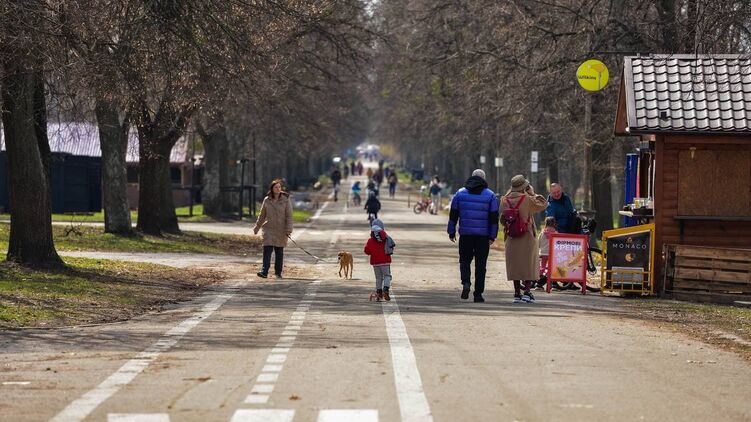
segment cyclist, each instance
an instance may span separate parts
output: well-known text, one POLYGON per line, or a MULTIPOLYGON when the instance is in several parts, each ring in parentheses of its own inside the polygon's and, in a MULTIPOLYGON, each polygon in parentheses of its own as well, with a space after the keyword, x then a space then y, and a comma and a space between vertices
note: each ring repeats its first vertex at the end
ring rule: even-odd
POLYGON ((358 207, 361 203, 361 190, 360 183, 361 182, 357 181, 352 184, 351 189, 353 204, 358 207))

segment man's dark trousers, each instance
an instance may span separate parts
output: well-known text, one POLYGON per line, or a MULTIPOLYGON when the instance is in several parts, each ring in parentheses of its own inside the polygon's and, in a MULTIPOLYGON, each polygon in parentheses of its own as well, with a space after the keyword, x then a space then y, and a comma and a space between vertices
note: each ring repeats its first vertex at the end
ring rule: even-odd
POLYGON ((471 285, 470 279, 471 277, 471 270, 470 266, 473 259, 475 260, 475 287, 474 296, 481 295, 484 291, 487 259, 489 254, 490 245, 488 236, 468 235, 460 235, 459 240, 460 270, 462 284, 465 290, 470 289, 471 285))

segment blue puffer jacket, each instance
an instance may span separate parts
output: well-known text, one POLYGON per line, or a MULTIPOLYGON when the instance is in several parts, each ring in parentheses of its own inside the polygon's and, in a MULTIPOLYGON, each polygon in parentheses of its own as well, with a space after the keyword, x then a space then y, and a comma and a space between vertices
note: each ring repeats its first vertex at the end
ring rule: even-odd
POLYGON ((460 235, 469 235, 486 236, 490 239, 495 240, 497 236, 499 216, 499 204, 495 193, 489 189, 487 183, 481 177, 473 176, 468 179, 464 187, 457 191, 451 203, 447 233, 453 237, 456 233, 456 226, 458 221, 460 235))
POLYGON ((545 213, 547 217, 554 217, 557 224, 557 231, 560 233, 580 233, 580 227, 572 227, 575 221, 576 212, 569 196, 563 193, 559 200, 555 200, 549 195, 547 199, 548 203, 548 206, 545 213))

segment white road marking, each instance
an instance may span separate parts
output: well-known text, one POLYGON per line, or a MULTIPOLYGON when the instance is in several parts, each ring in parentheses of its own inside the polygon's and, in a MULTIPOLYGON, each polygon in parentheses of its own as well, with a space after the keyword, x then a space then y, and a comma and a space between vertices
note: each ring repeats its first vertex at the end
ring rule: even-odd
POLYGON ((2 382, 2 385, 28 385, 32 382, 26 381, 5 381, 7 382, 2 382))
POLYGON ((255 384, 252 389, 250 393, 263 394, 269 394, 273 392, 274 388, 274 384, 255 384))
POLYGON ((265 404, 267 403, 269 399, 269 395, 252 394, 248 396, 247 396, 245 400, 245 403, 250 404, 265 404))
MULTIPOLYGON (((80 421, 84 419, 99 406, 131 381, 142 372, 161 354, 176 344, 179 339, 212 314, 235 294, 225 293, 218 295, 193 315, 180 323, 165 333, 162 338, 127 362, 96 387, 71 403, 53 418, 50 422, 63 422, 80 421)), ((242 282, 237 282, 232 287, 238 287, 242 282)))
POLYGON ((285 354, 272 354, 268 356, 266 361, 269 363, 283 363, 287 360, 287 355, 285 354))
POLYGON ((398 398, 402 422, 433 422, 431 411, 422 384, 414 352, 393 294, 390 302, 383 302, 382 308, 386 324, 388 338, 390 344, 397 396, 398 398))
POLYGON ((307 225, 308 226, 300 230, 294 232, 291 236, 292 239, 296 241, 305 233, 312 224, 312 222, 318 219, 323 211, 328 206, 329 202, 325 202, 316 212, 311 218, 311 223, 307 225))
MULTIPOLYGON (((281 335, 277 344, 271 351, 266 360, 267 364, 263 368, 262 373, 258 375, 249 395, 245 399, 245 404, 264 404, 268 402, 269 396, 273 391, 276 383, 283 368, 283 363, 285 362, 308 311, 309 306, 298 306, 298 309, 290 315, 290 320, 281 335)), ((305 295, 315 294, 315 290, 321 281, 316 279, 308 288, 305 295)), ((234 417, 240 417, 237 412, 234 417)), ((249 417, 245 413, 243 417, 249 417)))
POLYGON ((170 422, 170 418, 168 414, 164 413, 158 414, 108 414, 107 419, 108 422, 170 422))
POLYGON ((241 409, 236 411, 231 420, 231 422, 292 422, 295 414, 295 410, 283 409, 241 409))
POLYGON ((278 379, 279 374, 277 373, 262 373, 257 377, 256 382, 259 383, 273 383, 277 381, 278 379))
POLYGON ((353 421, 362 422, 378 422, 378 411, 373 409, 326 409, 319 412, 317 422, 349 422, 353 421))

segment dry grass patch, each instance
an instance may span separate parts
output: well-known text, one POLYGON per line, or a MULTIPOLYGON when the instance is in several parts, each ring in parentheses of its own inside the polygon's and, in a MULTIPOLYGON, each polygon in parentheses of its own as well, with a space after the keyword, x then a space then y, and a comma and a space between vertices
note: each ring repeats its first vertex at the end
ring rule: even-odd
POLYGON ((41 327, 51 327, 110 322, 125 320, 144 313, 163 309, 166 305, 192 299, 206 286, 224 279, 228 276, 220 271, 208 269, 178 269, 162 265, 82 258, 65 258, 67 268, 56 270, 33 270, 8 262, 0 263, 0 328, 41 327))

